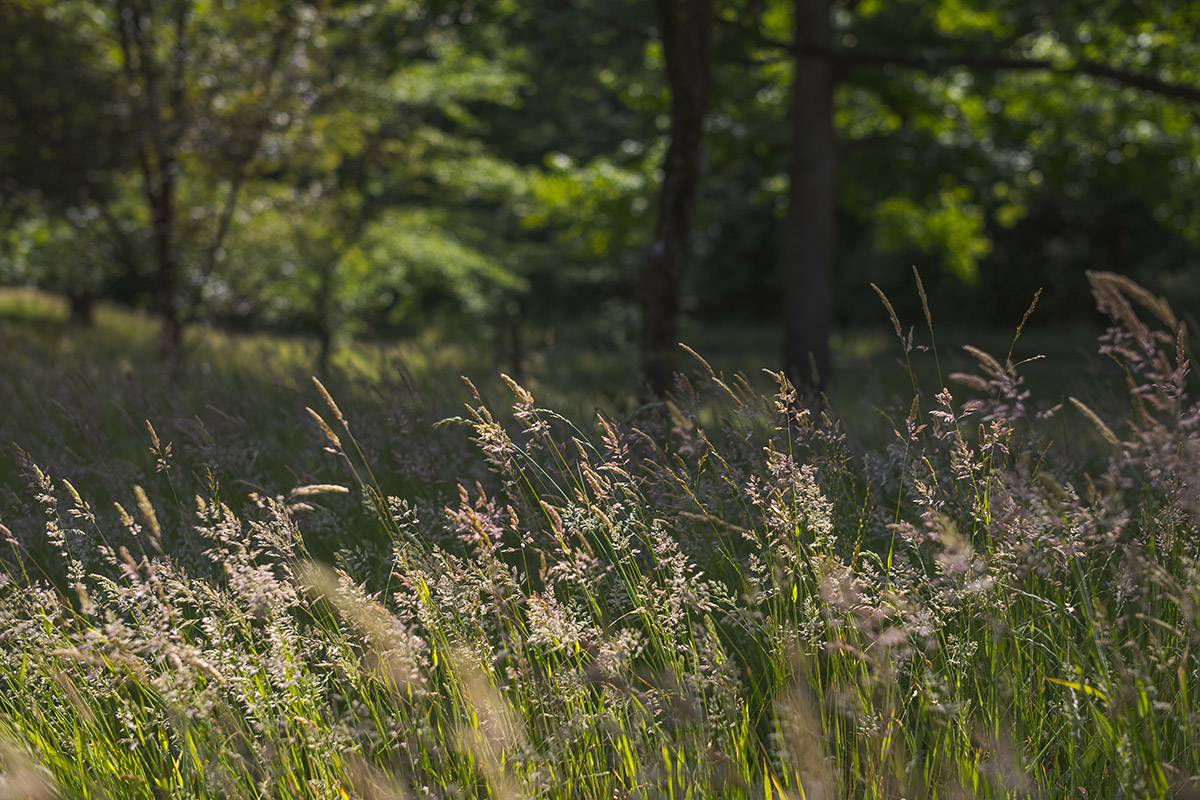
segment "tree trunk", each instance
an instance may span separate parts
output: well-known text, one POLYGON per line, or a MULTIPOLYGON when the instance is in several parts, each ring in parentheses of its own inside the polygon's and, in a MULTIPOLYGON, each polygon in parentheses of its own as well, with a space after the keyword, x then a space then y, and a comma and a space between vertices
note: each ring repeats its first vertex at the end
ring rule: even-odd
POLYGON ((333 293, 337 261, 331 256, 323 260, 319 269, 318 289, 314 299, 314 311, 318 341, 317 372, 323 377, 328 376, 334 351, 338 325, 334 315, 335 298, 333 293))
POLYGON ((831 368, 829 339, 832 317, 832 275, 834 252, 836 188, 836 146, 833 123, 833 65, 828 59, 805 52, 804 44, 827 51, 831 44, 831 0, 797 0, 795 25, 796 59, 791 108, 792 143, 789 200, 782 243, 782 255, 785 369, 790 379, 810 400, 819 396, 829 384, 831 368))
POLYGON ((164 171, 159 190, 151 199, 151 207, 157 269, 155 277, 156 287, 156 307, 162 321, 161 342, 163 360, 173 376, 178 377, 182 369, 183 359, 183 324, 179 308, 177 286, 177 269, 173 239, 174 227, 174 183, 172 177, 164 171))
POLYGON ((523 380, 525 354, 522 327, 522 311, 520 302, 514 298, 505 302, 492 318, 493 350, 494 363, 505 370, 507 374, 520 384, 523 380))
POLYGON ((318 347, 316 369, 317 374, 322 377, 327 377, 330 373, 331 363, 334 346, 334 334, 330 327, 322 323, 318 323, 317 338, 318 347))
POLYGON ((69 324, 73 326, 88 328, 94 327, 95 321, 94 306, 96 299, 96 294, 90 290, 77 287, 73 287, 67 291, 70 312, 69 324))
POLYGON ((151 219, 155 269, 152 280, 153 304, 162 321, 161 342, 163 358, 172 376, 178 378, 182 369, 183 316, 180 311, 176 218, 176 182, 181 170, 178 151, 185 127, 188 108, 185 75, 188 47, 187 33, 193 5, 192 0, 178 0, 169 10, 151 3, 134 4, 125 0, 118 0, 115 19, 122 57, 122 66, 134 100, 132 121, 137 154, 147 206, 151 219), (169 52, 164 60, 156 43, 170 36, 169 52), (174 13, 168 23, 156 17, 156 13, 174 13))
POLYGON ((708 102, 710 83, 708 57, 714 16, 712 0, 655 0, 655 8, 661 33, 671 98, 670 142, 665 161, 663 182, 659 202, 656 238, 645 259, 642 289, 642 366, 644 399, 663 396, 670 387, 678 341, 677 326, 680 281, 689 255, 688 238, 700 165, 703 124, 708 102))

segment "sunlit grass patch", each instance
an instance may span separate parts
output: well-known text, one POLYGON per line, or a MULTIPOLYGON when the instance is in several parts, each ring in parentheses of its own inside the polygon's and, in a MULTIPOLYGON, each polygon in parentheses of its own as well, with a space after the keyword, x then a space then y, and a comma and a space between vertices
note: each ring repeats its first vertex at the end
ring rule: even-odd
POLYGON ((34 289, 14 288, 0 288, 0 316, 9 319, 29 322, 41 320, 58 322, 67 320, 69 312, 66 300, 60 296, 34 289))

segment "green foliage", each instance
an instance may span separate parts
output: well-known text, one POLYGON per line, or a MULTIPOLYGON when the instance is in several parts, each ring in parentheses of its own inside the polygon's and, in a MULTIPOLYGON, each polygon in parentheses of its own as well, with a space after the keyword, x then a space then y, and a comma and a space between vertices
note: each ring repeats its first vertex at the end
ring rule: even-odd
POLYGON ((552 153, 546 157, 546 168, 530 175, 531 209, 521 220, 529 228, 547 227, 557 223, 560 246, 580 260, 601 259, 646 246, 651 232, 648 222, 648 170, 658 159, 649 154, 628 166, 619 165, 608 159, 600 158, 578 166, 565 153, 552 153))
POLYGON ((906 198, 890 198, 880 203, 876 210, 877 239, 883 252, 892 252, 905 249, 910 243, 926 253, 940 253, 946 267, 964 281, 972 283, 978 281, 979 263, 991 251, 991 243, 984 233, 984 215, 979 207, 967 204, 970 193, 965 187, 955 186, 940 191, 933 208, 921 208, 906 198))
MULTIPOLYGON (((590 0, 544 4, 430 0, 275 4, 266 2, 121 4, 24 0, 0 8, 0 215, 6 230, 3 280, 59 290, 78 284, 123 302, 147 304, 159 289, 155 175, 171 173, 174 220, 167 240, 182 318, 242 325, 276 325, 322 336, 417 328, 434 318, 496 320, 516 307, 529 325, 556 324, 589 308, 627 319, 652 229, 671 110, 652 5, 631 0, 590 0), (148 35, 144 52, 122 38, 121 9, 137 14, 148 35)), ((1027 265, 1037 264, 1046 284, 1076 285, 1087 268, 1127 269, 1157 290, 1175 292, 1185 314, 1200 308, 1200 296, 1188 279, 1200 238, 1193 202, 1200 191, 1196 12, 1188 3, 1058 3, 1052 11, 1026 0, 862 1, 833 3, 836 128, 839 144, 837 319, 851 323, 874 319, 862 285, 897 286, 919 260, 935 292, 963 291, 947 313, 971 322, 1016 318, 1038 282, 1027 265)), ((779 239, 793 154, 789 119, 794 4, 788 0, 720 0, 712 48, 712 90, 683 307, 702 317, 760 317, 779 313, 779 239)), ((1044 300, 1060 318, 1088 316, 1078 293, 1052 292, 1044 300)))
POLYGON ((128 142, 121 137, 116 67, 106 56, 106 43, 91 23, 85 9, 74 3, 31 2, 6 3, 0 12, 0 120, 4 132, 0 139, 0 212, 31 203, 33 213, 41 203, 58 213, 74 204, 104 199, 111 189, 109 171, 130 166, 133 155, 128 142))
MULTIPOLYGON (((1082 272, 1090 267, 1132 271, 1163 291, 1183 289, 1172 263, 1194 260, 1192 215, 1181 210, 1196 188, 1198 147, 1192 100, 1198 84, 1187 10, 1174 4, 1067 4, 1050 13, 1035 3, 951 0, 935 3, 838 3, 833 10, 839 78, 834 101, 839 150, 838 317, 854 323, 874 318, 860 288, 867 283, 902 284, 915 258, 933 282, 951 287, 965 274, 979 278, 946 313, 970 322, 1017 319, 1036 286, 1029 264, 1045 271, 1042 284, 1082 286, 1082 272), (1129 78, 1181 89, 1184 97, 1148 91, 1121 82, 1121 71, 1129 78), (1116 226, 1125 230, 1125 243, 1114 244, 1116 226)), ((778 260, 775 226, 765 223, 786 199, 788 54, 777 44, 790 40, 790 3, 722 3, 723 20, 714 49, 716 92, 708 137, 710 161, 697 234, 700 255, 689 289, 710 314, 733 301, 755 314, 775 303, 778 281, 769 265, 778 260)), ((1087 303, 1078 293, 1047 298, 1059 317, 1086 315, 1087 303)), ((1179 297, 1190 313, 1196 299, 1179 297)))
POLYGON ((409 307, 401 310, 401 317, 410 317, 419 310, 410 306, 426 291, 440 283, 440 291, 459 297, 468 312, 480 313, 489 309, 489 297, 496 289, 521 292, 529 284, 525 278, 508 270, 496 259, 477 249, 454 233, 454 223, 462 224, 448 215, 416 210, 405 213, 392 212, 384 216, 364 237, 363 248, 364 269, 359 282, 364 284, 364 296, 378 295, 372 289, 386 287, 409 296, 409 307))
POLYGON ((75 209, 64 217, 29 217, 15 224, 8 232, 7 246, 0 249, 0 280, 13 284, 36 284, 63 291, 72 288, 86 288, 98 294, 115 258, 108 236, 96 229, 101 227, 94 209, 75 209))

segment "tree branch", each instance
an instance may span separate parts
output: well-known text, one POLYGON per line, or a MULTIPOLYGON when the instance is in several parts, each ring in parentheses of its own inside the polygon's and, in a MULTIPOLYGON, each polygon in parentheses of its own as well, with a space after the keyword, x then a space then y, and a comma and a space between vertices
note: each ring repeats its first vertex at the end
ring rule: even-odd
POLYGON ((1128 72, 1095 62, 1083 61, 1078 64, 1075 72, 1114 81, 1132 87, 1155 93, 1163 96, 1195 102, 1200 102, 1200 87, 1191 86, 1164 81, 1152 76, 1128 72))
POLYGON ((809 45, 798 45, 769 37, 756 28, 751 28, 718 15, 718 21, 750 36, 761 45, 786 51, 794 56, 800 54, 828 59, 844 69, 870 65, 892 65, 927 70, 942 70, 959 67, 983 71, 1043 71, 1068 77, 1082 75, 1105 79, 1122 85, 1189 102, 1200 103, 1200 86, 1170 82, 1151 75, 1132 72, 1092 60, 1080 60, 1072 64, 1061 64, 1051 60, 983 54, 956 53, 946 48, 924 48, 912 51, 842 49, 809 45))
POLYGON ((147 138, 151 120, 145 96, 137 97, 132 93, 138 85, 137 75, 140 67, 135 63, 135 56, 143 55, 140 51, 135 55, 133 40, 130 32, 131 28, 136 29, 137 22, 133 8, 127 2, 118 2, 116 12, 116 21, 122 58, 122 68, 126 78, 131 99, 133 131, 136 143, 136 153, 147 191, 150 191, 152 171, 147 138))
POLYGON ((228 188, 223 207, 218 217, 217 229, 204 255, 202 273, 206 279, 214 273, 218 257, 231 226, 241 188, 246 178, 249 165, 259 149, 270 122, 270 112, 274 105, 270 101, 275 91, 275 83, 283 57, 293 44, 291 32, 277 32, 273 38, 274 44, 268 56, 263 84, 263 101, 261 110, 241 148, 229 147, 236 154, 233 173, 228 182, 228 188))
POLYGON ((928 50, 911 53, 882 51, 827 50, 821 51, 814 48, 804 48, 813 54, 839 61, 849 68, 862 65, 895 65, 921 69, 945 69, 960 67, 984 71, 1043 71, 1064 76, 1088 75, 1168 97, 1200 103, 1200 87, 1164 81, 1153 76, 1128 71, 1090 60, 1080 60, 1071 65, 1057 63, 1053 60, 987 55, 958 54, 939 50, 928 50))
POLYGON ((109 230, 117 249, 119 261, 125 266, 127 275, 136 280, 144 278, 144 271, 135 246, 106 202, 100 201, 96 205, 100 215, 109 230))
MULTIPOLYGON (((757 20, 752 28, 735 20, 727 18, 718 12, 714 17, 718 23, 726 27, 732 28, 741 33, 750 36, 754 41, 763 46, 780 50, 790 54, 796 51, 793 43, 771 37, 764 33, 758 25, 757 20)), ((752 63, 772 63, 768 61, 760 62, 752 60, 752 63)))
POLYGON ((169 104, 172 114, 170 134, 170 141, 173 158, 185 128, 186 98, 185 74, 187 58, 187 29, 192 8, 191 0, 184 0, 179 5, 175 19, 174 38, 170 61, 170 93, 169 104))

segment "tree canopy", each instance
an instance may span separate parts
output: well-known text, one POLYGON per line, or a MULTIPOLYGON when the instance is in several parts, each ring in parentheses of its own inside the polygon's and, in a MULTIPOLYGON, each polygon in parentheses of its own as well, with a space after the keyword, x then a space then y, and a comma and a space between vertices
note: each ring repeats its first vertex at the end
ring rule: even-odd
POLYGON ((628 0, 389 0, 286 4, 181 0, 19 0, 0 7, 0 211, 6 224, 0 251, 0 281, 67 292, 83 317, 99 297, 149 307, 163 319, 164 349, 176 359, 189 321, 280 327, 315 334, 324 364, 340 336, 403 332, 452 319, 510 333, 590 320, 615 341, 642 337, 647 378, 661 391, 677 317, 784 321, 787 366, 799 382, 821 386, 827 377, 830 327, 878 320, 867 283, 894 286, 918 264, 933 295, 950 295, 949 320, 1011 323, 1039 285, 1048 287, 1043 306, 1057 320, 1085 317, 1083 269, 1128 272, 1189 313, 1200 300, 1191 275, 1200 243, 1199 195, 1200 9, 1186 2, 1040 4, 1015 0, 659 0, 651 5, 628 0))

